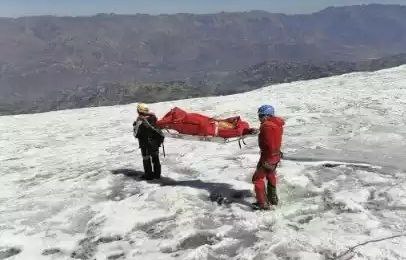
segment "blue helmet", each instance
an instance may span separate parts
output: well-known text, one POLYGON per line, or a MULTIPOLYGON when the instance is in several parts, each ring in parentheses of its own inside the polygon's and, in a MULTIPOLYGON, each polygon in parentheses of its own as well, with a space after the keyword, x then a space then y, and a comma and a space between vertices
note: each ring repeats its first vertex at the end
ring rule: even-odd
POLYGON ((275 114, 274 107, 270 105, 263 105, 258 108, 258 116, 274 116, 275 114))

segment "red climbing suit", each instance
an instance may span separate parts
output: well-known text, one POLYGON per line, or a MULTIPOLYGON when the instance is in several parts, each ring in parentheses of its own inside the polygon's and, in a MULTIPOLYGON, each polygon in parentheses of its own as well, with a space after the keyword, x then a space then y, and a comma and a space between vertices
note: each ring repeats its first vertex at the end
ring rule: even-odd
POLYGON ((281 148, 284 120, 278 117, 271 117, 262 123, 261 123, 259 136, 258 141, 261 152, 260 160, 259 160, 256 172, 254 174, 252 180, 255 186, 256 198, 259 205, 265 205, 267 200, 266 195, 264 179, 266 178, 268 181, 268 191, 272 188, 276 189, 276 167, 279 162, 281 158, 280 148, 281 148))

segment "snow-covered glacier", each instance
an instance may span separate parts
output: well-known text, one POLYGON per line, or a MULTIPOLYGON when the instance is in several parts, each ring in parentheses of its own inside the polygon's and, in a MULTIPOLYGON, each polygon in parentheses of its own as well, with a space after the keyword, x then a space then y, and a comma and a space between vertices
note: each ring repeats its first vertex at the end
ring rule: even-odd
POLYGON ((277 114, 286 119, 283 150, 286 157, 278 168, 280 204, 274 210, 265 212, 252 212, 248 205, 254 201, 251 179, 258 157, 258 150, 255 138, 248 139, 241 150, 236 143, 224 144, 190 141, 167 138, 165 142, 166 154, 162 159, 164 177, 160 180, 147 182, 140 180, 142 165, 140 152, 132 134, 132 123, 136 116, 135 104, 70 110, 27 115, 0 116, 0 259, 276 259, 406 259, 406 65, 395 68, 369 73, 355 73, 315 80, 276 85, 237 95, 193 99, 150 104, 159 117, 175 106, 212 116, 222 117, 240 115, 254 126, 258 126, 255 109, 262 104, 271 102, 276 108, 277 114), (219 205, 215 200, 218 193, 233 203, 219 205))

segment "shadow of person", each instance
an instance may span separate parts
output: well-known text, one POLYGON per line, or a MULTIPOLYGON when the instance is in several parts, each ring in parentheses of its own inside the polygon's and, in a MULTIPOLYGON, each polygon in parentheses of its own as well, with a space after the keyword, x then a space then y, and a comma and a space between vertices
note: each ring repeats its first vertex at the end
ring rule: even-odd
POLYGON ((112 174, 116 175, 121 174, 134 179, 137 180, 142 180, 141 177, 144 173, 143 171, 138 171, 133 169, 125 168, 121 168, 117 169, 111 170, 112 174))
POLYGON ((137 181, 145 181, 151 183, 159 184, 162 186, 182 186, 189 187, 197 189, 205 190, 209 193, 209 197, 210 201, 216 202, 221 205, 227 205, 233 203, 237 203, 246 206, 251 206, 251 203, 245 200, 245 199, 253 196, 250 190, 238 190, 233 188, 233 186, 227 183, 207 182, 198 179, 194 180, 184 180, 180 181, 167 177, 161 177, 160 179, 152 180, 145 180, 141 178, 144 172, 126 168, 119 169, 111 170, 112 174, 122 174, 133 179, 137 181))
POLYGON ((166 177, 160 179, 160 186, 182 186, 200 189, 208 191, 210 200, 217 203, 221 205, 226 204, 237 203, 248 206, 251 206, 251 203, 244 200, 246 198, 252 197, 252 194, 250 190, 238 190, 233 188, 233 186, 227 183, 207 182, 198 179, 196 180, 185 180, 179 181, 166 177))

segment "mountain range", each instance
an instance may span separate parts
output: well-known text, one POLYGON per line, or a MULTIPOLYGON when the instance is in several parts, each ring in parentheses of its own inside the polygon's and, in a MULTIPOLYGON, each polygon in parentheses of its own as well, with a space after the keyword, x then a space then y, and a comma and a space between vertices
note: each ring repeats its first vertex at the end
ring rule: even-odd
POLYGON ((319 74, 328 75, 351 71, 361 63, 369 63, 371 59, 378 59, 406 52, 406 5, 366 5, 328 8, 316 13, 305 15, 274 14, 261 11, 199 15, 192 14, 150 15, 141 14, 131 15, 100 14, 92 17, 61 17, 47 16, 12 18, 0 18, 0 114, 36 112, 66 108, 140 101, 149 96, 146 101, 155 101, 201 95, 213 95, 238 92, 260 87, 264 84, 289 81, 304 78, 317 78, 319 74), (297 67, 321 67, 321 73, 312 73, 295 77, 297 67), (124 89, 140 89, 135 95, 124 89), (333 64, 342 64, 339 68, 327 68, 333 64), (282 74, 275 76, 274 71, 282 74))

